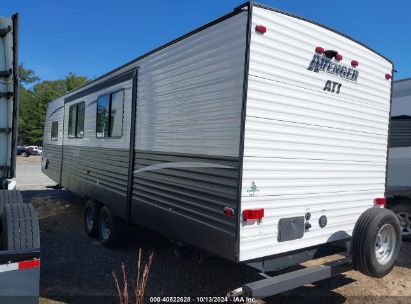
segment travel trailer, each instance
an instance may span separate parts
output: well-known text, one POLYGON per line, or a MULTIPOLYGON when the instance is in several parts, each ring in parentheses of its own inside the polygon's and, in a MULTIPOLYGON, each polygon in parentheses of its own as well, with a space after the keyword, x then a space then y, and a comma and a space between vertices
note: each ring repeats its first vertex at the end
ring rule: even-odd
POLYGON ((15 190, 16 182, 12 179, 16 174, 16 158, 19 96, 18 77, 18 14, 8 17, 0 17, 0 295, 1 303, 24 303, 31 304, 38 303, 40 274, 40 235, 36 211, 32 205, 24 203, 21 193, 15 190))
POLYGON ((105 246, 117 246, 125 224, 141 225, 177 240, 235 262, 246 263, 263 273, 296 264, 328 252, 345 251, 350 243, 349 257, 337 263, 282 277, 269 278, 243 286, 241 292, 254 297, 262 297, 330 276, 351 266, 370 276, 380 277, 391 271, 398 253, 401 240, 399 222, 392 212, 380 207, 385 204, 387 149, 393 66, 389 60, 359 42, 333 30, 303 18, 255 3, 247 3, 236 8, 230 13, 140 57, 49 103, 45 125, 42 170, 59 185, 87 198, 84 221, 85 230, 92 237, 98 236, 105 246))
POLYGON ((387 192, 389 198, 387 202, 387 207, 393 210, 398 216, 402 230, 403 238, 411 239, 411 78, 400 80, 393 82, 393 96, 391 116, 391 123, 389 139, 389 152, 388 169, 387 173, 388 177, 387 192))

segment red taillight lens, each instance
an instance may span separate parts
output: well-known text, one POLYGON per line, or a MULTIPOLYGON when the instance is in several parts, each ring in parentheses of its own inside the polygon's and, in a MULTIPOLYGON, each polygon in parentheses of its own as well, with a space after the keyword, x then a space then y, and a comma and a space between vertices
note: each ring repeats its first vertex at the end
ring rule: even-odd
POLYGON ((230 217, 234 216, 234 209, 229 207, 225 207, 223 210, 224 215, 228 217, 230 217))
POLYGON ((343 56, 342 55, 337 53, 335 56, 335 58, 337 61, 341 61, 343 58, 343 56))
POLYGON ((264 216, 264 209, 262 208, 260 209, 252 209, 244 210, 243 213, 243 217, 244 221, 253 220, 261 220, 264 216))
POLYGON ((373 200, 375 201, 374 202, 375 206, 385 206, 386 204, 386 198, 377 198, 373 200))
POLYGON ((266 33, 267 30, 265 26, 261 25, 257 25, 255 28, 256 31, 262 34, 266 33))
POLYGON ((353 67, 357 67, 359 64, 359 62, 355 60, 353 60, 352 59, 351 64, 353 67))
POLYGON ((316 47, 315 52, 321 54, 323 54, 325 52, 324 48, 320 47, 316 47))
POLYGON ((389 80, 392 78, 391 74, 386 74, 385 77, 388 81, 389 80))

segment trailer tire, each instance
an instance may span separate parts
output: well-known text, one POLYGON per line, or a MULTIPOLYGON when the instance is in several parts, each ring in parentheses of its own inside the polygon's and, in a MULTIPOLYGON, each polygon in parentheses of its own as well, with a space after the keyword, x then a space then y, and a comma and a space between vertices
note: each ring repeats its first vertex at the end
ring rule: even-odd
POLYGON ((402 202, 398 202, 393 204, 390 209, 395 213, 400 223, 402 236, 403 240, 411 240, 411 202, 409 201, 404 201, 402 202))
POLYGON ((97 238, 99 234, 98 229, 98 223, 99 213, 101 208, 100 204, 92 200, 88 200, 86 203, 84 211, 84 217, 83 221, 85 229, 86 232, 88 236, 95 238, 97 238))
POLYGON ((21 194, 20 191, 14 190, 0 190, 0 216, 5 206, 5 205, 12 204, 20 204, 24 202, 21 194))
POLYGON ((2 239, 2 248, 5 250, 17 250, 36 249, 40 248, 40 235, 37 214, 32 204, 8 204, 10 205, 5 205, 4 210, 1 216, 2 226, 1 241, 2 239))
POLYGON ((124 228, 125 226, 122 220, 113 216, 109 209, 105 206, 103 206, 100 211, 99 216, 98 224, 99 236, 102 243, 104 247, 111 248, 115 248, 121 245, 124 235, 124 228))
POLYGON ((398 219, 392 211, 384 208, 370 208, 363 213, 358 220, 355 225, 352 237, 351 252, 353 260, 354 268, 366 275, 372 277, 380 278, 388 274, 392 269, 399 254, 401 243, 401 233, 398 219))

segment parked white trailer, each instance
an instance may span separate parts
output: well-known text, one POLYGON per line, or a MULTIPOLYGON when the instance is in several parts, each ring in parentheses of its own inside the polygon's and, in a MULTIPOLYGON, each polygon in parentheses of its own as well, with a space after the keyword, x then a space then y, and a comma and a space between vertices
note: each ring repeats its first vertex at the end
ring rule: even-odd
POLYGON ((18 14, 8 17, 0 17, 0 303, 5 304, 20 303, 31 304, 38 303, 40 272, 40 237, 37 217, 34 207, 30 204, 24 203, 21 193, 15 190, 16 184, 12 179, 15 175, 16 165, 16 148, 19 98, 18 91, 18 14))
MULTIPOLYGON (((48 109, 44 133, 43 172, 67 189, 89 198, 85 213, 85 230, 92 236, 99 235, 104 245, 113 246, 121 235, 122 223, 142 225, 176 239, 236 262, 244 262, 264 272, 288 266, 311 258, 324 248, 345 248, 358 222, 357 243, 351 249, 359 255, 364 249, 368 257, 354 263, 358 269, 370 275, 381 276, 391 269, 399 249, 399 229, 395 217, 390 211, 371 207, 385 202, 387 146, 390 111, 392 62, 351 38, 311 21, 257 4, 248 3, 236 8, 233 12, 140 57, 51 102, 48 109), (371 231, 373 245, 365 244, 363 231, 371 231), (365 220, 358 221, 365 212, 365 220)), ((251 288, 253 295, 267 295, 256 290, 251 288)))
POLYGON ((390 145, 387 176, 388 174, 387 193, 389 197, 387 206, 397 214, 402 228, 402 233, 404 238, 411 238, 411 78, 407 78, 393 82, 393 96, 391 116, 391 123, 389 139, 390 145))

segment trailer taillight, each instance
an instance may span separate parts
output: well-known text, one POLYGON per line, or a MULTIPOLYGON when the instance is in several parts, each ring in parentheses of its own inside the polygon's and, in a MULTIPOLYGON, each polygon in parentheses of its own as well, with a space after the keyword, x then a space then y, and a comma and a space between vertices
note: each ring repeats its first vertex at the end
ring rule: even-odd
POLYGON ((386 198, 375 198, 374 201, 375 206, 380 207, 384 207, 386 204, 386 198))
POLYGON ((262 208, 260 209, 248 209, 243 211, 243 217, 244 221, 253 220, 261 220, 264 216, 264 209, 262 208))
POLYGON ((319 54, 323 54, 325 52, 324 48, 320 47, 316 47, 315 52, 319 54))
POLYGON ((267 30, 265 26, 261 25, 257 25, 255 28, 256 31, 262 34, 266 33, 267 30))

